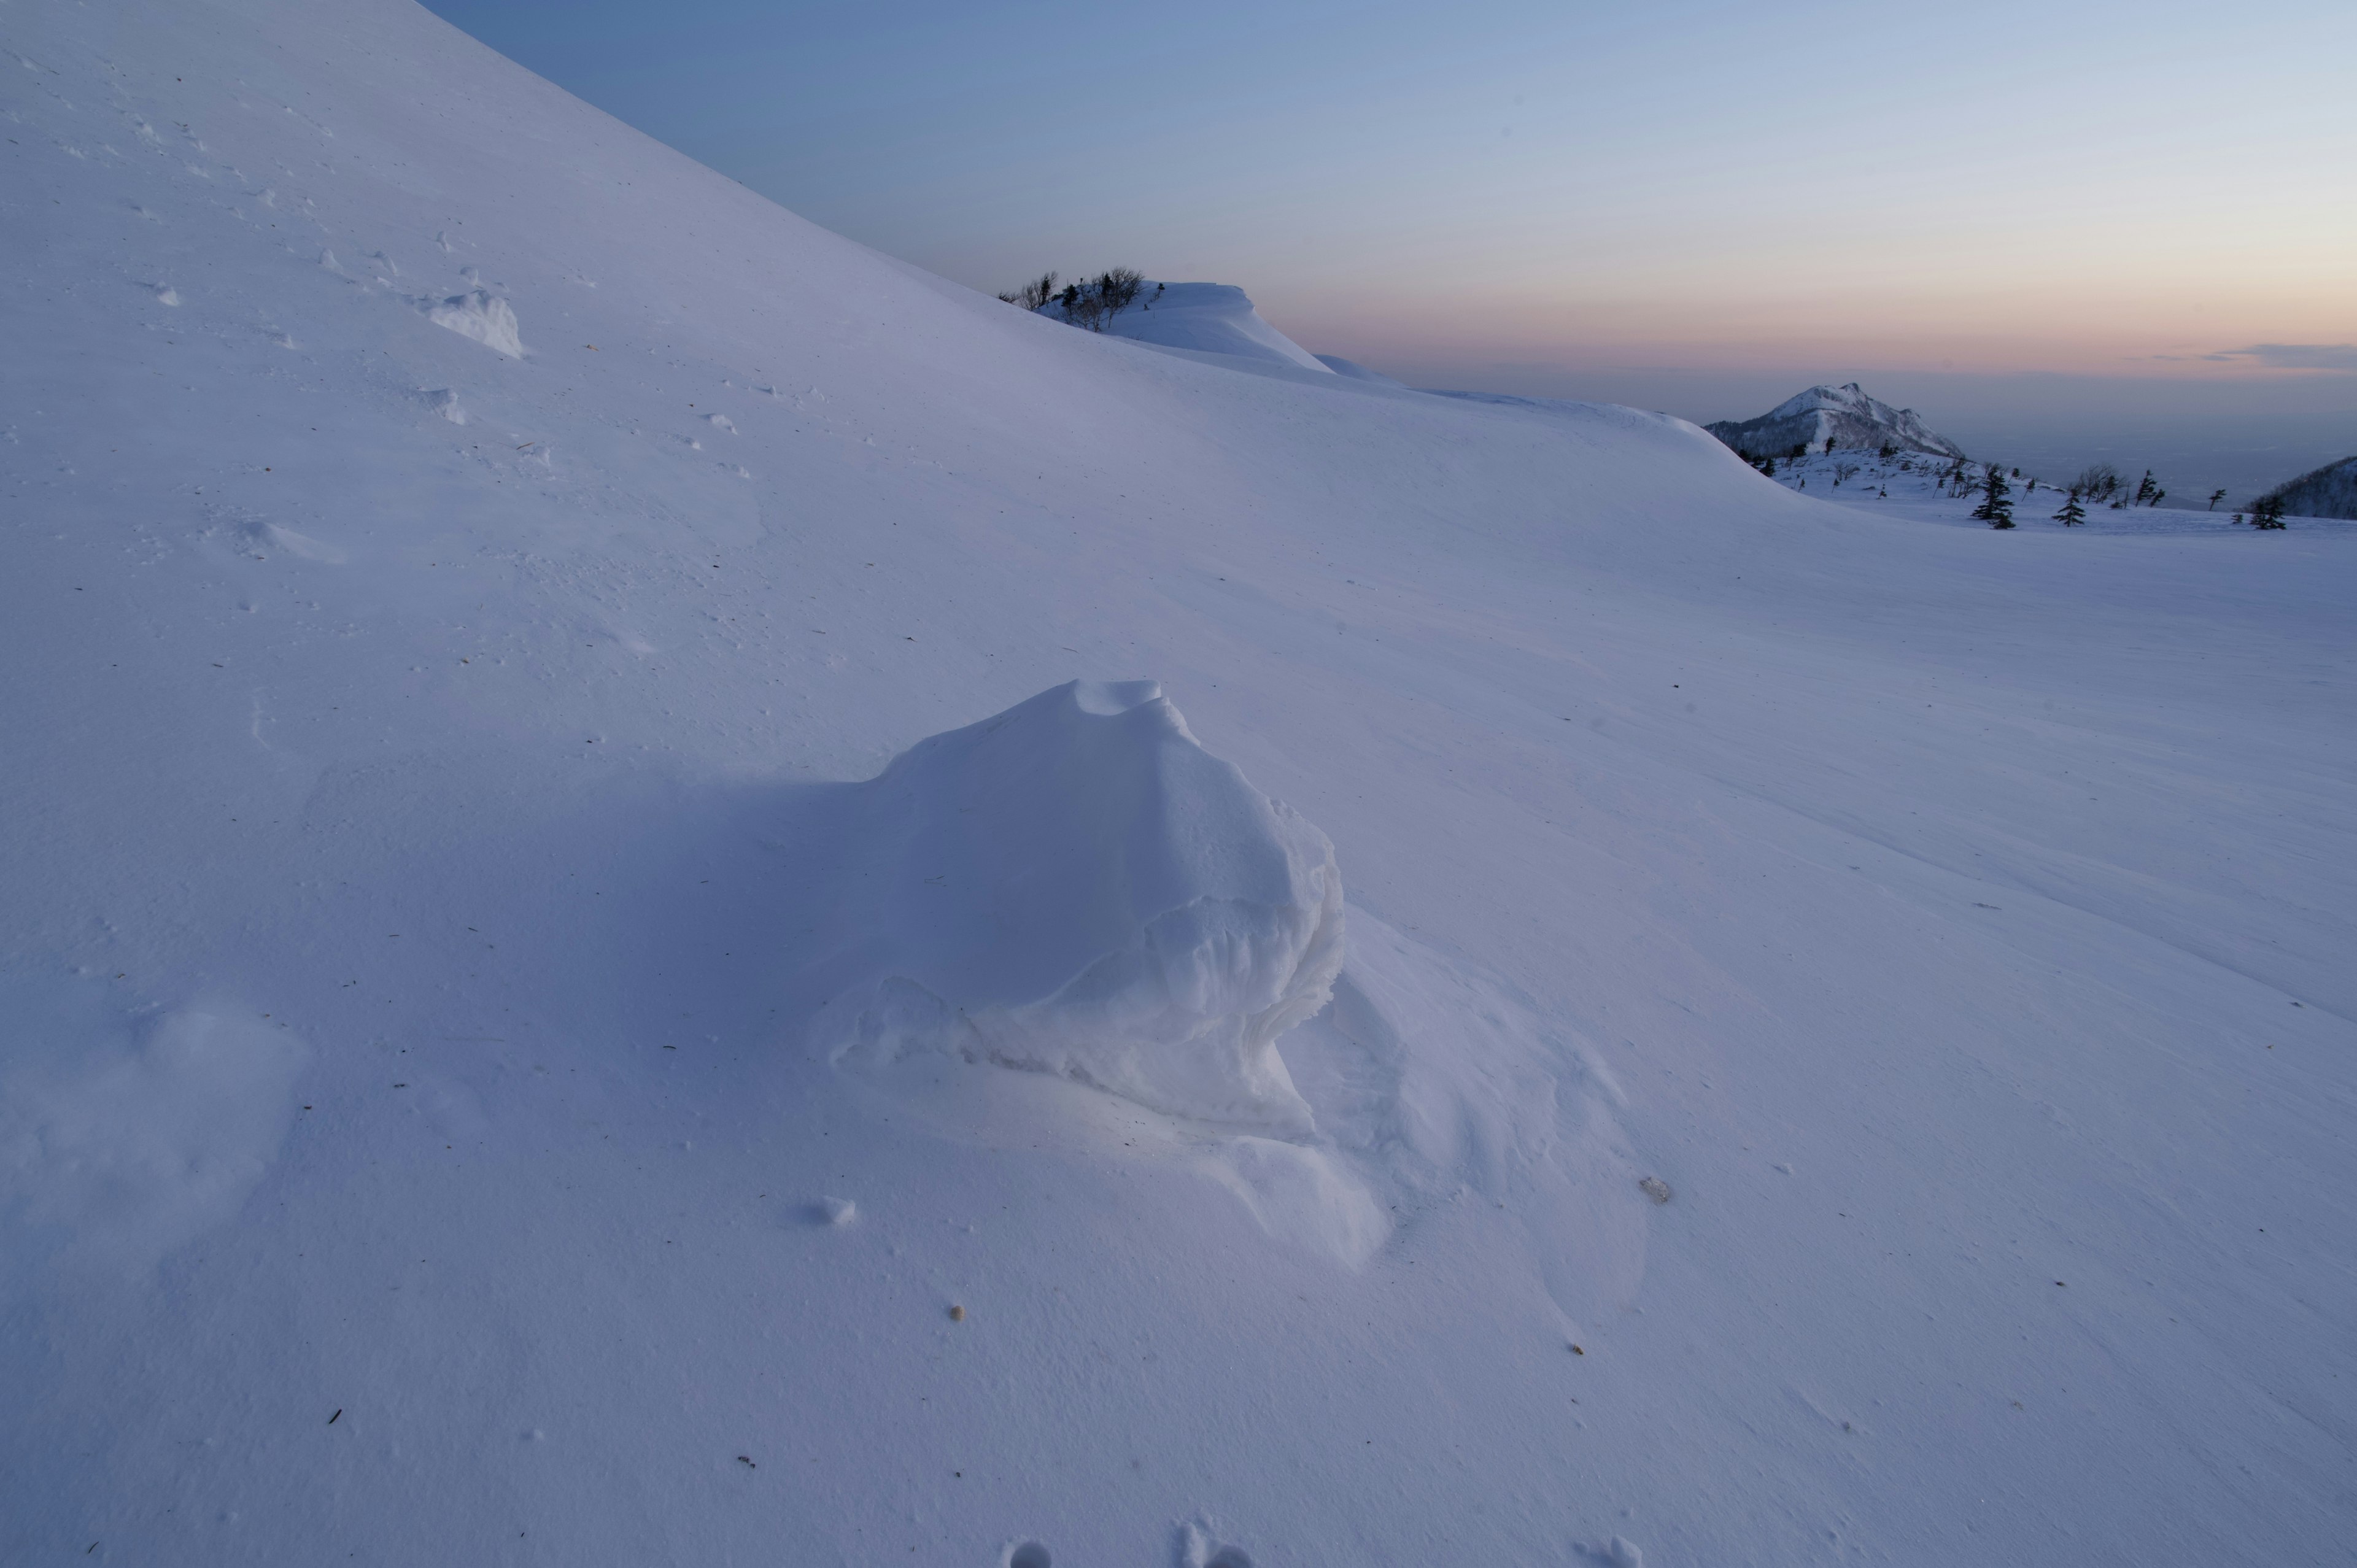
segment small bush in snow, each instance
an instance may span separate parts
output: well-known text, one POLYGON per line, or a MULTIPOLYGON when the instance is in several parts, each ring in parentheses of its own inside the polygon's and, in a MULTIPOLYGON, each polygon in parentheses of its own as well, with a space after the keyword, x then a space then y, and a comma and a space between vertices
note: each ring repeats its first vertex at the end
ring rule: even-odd
POLYGON ((1057 295, 1058 274, 1051 270, 1024 285, 1017 290, 1000 294, 998 297, 1003 301, 1034 312, 1040 310, 1057 295))

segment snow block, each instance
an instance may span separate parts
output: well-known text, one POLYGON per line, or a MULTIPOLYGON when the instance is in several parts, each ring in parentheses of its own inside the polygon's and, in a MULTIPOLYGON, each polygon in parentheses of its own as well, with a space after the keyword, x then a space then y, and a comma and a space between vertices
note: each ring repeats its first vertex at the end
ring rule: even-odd
POLYGON ((478 288, 426 306, 425 312, 428 320, 510 357, 522 358, 525 351, 520 340, 520 324, 510 302, 478 288))
POLYGON ((1067 683, 991 719, 920 742, 862 789, 859 886, 856 918, 880 941, 879 973, 822 1010, 820 1032, 839 1065, 877 1067, 928 1051, 1062 1076, 1173 1116, 1283 1136, 1308 1136, 1313 1121, 1275 1045, 1279 1035, 1325 1006, 1343 961, 1342 892, 1331 845, 1322 832, 1202 747, 1154 682, 1067 683))

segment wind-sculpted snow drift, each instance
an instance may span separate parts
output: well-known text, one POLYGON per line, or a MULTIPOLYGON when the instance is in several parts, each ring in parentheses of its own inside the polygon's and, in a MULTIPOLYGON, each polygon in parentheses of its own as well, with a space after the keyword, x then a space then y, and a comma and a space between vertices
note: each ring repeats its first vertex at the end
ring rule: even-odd
POLYGON ((1153 682, 1060 686, 981 724, 928 739, 901 756, 866 789, 862 835, 876 856, 865 929, 892 933, 886 972, 828 1008, 824 1024, 838 1058, 881 1066, 924 1050, 1056 1074, 1168 1113, 1225 1127, 1305 1135, 1312 1119, 1274 1045, 1278 1035, 1326 1005, 1343 958, 1340 878, 1326 835, 1204 750, 1153 682))
POLYGON ((817 1038, 839 1068, 882 1084, 956 1133, 1027 1144, 1080 1143, 1143 1158, 1178 1156, 1234 1193, 1267 1230, 1357 1263, 1383 1243, 1395 1219, 1469 1191, 1532 1199, 1540 1223, 1569 1238, 1572 1264, 1548 1282, 1566 1312, 1581 1316, 1634 1285, 1643 1250, 1603 1076, 1577 1055, 1552 1047, 1528 1009, 1368 915, 1350 913, 1362 937, 1346 951, 1340 876, 1327 836, 1202 747, 1155 682, 1075 682, 1046 692, 995 718, 919 743, 863 787, 843 849, 843 926, 856 934, 857 979, 820 1012, 817 1038))

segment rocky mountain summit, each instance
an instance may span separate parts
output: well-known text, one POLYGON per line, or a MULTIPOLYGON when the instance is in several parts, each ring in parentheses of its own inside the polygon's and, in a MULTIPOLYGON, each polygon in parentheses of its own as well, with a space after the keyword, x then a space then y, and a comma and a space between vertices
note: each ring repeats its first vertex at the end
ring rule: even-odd
POLYGON ((1815 386, 1790 399, 1765 414, 1748 421, 1718 421, 1705 427, 1731 448, 1747 455, 1783 456, 1799 449, 1824 451, 1828 438, 1843 448, 1879 448, 1885 446, 1952 458, 1966 456, 1958 445, 1929 430, 1913 410, 1896 408, 1867 394, 1856 381, 1839 387, 1815 386))

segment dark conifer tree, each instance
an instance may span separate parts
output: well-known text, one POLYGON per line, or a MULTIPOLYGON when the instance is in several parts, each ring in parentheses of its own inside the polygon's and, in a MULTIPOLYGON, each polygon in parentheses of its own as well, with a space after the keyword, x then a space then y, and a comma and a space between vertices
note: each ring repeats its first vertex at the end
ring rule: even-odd
POLYGON ((2067 527, 2084 523, 2085 512, 2076 489, 2070 490, 2064 507, 2054 515, 2054 520, 2067 527))
POLYGON ((1984 500, 1970 515, 1975 520, 1986 521, 1995 529, 2010 529, 2016 526, 2012 516, 2011 488, 2003 471, 1992 462, 1985 467, 1982 487, 1984 500))

